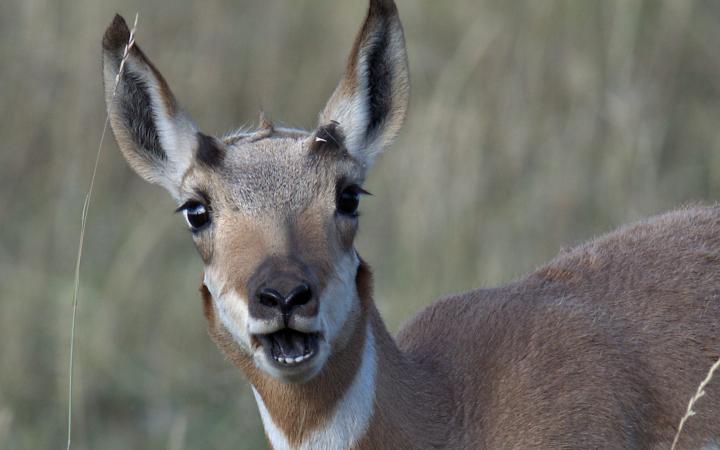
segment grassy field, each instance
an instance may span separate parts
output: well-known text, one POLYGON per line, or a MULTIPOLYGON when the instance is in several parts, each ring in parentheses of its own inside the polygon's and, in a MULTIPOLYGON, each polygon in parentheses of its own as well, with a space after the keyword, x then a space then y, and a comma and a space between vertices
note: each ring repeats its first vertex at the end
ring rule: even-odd
MULTIPOLYGON (((623 223, 693 201, 715 201, 720 195, 720 3, 666 0, 564 1, 397 0, 405 26, 412 76, 411 110, 400 138, 372 172, 366 187, 375 195, 364 200, 358 249, 376 270, 376 299, 393 331, 414 312, 441 294, 505 282, 550 258, 562 247, 573 245, 623 223)), ((4 0, 0 6, 0 115, 0 449, 63 449, 66 423, 68 359, 74 265, 82 205, 105 116, 100 73, 100 38, 115 12, 140 17, 137 40, 165 75, 183 105, 205 132, 219 135, 243 123, 254 123, 260 110, 289 125, 311 128, 337 80, 365 8, 365 1, 335 0, 141 0, 4 0)), ((131 174, 109 134, 104 147, 87 230, 77 329, 74 435, 75 449, 255 449, 265 447, 260 421, 248 385, 207 338, 198 292, 202 265, 169 196, 131 174)))

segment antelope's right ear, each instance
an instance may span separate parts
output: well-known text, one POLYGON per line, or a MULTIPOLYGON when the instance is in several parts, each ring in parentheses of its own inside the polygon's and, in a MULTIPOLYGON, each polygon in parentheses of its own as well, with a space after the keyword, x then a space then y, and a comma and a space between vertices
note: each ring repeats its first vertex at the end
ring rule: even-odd
POLYGON ((204 136, 199 134, 194 124, 179 108, 176 101, 165 80, 136 44, 130 48, 115 89, 116 82, 125 50, 130 40, 130 33, 125 20, 117 14, 103 36, 103 71, 106 103, 111 126, 122 153, 133 169, 147 181, 161 185, 177 197, 181 179, 193 160, 195 150, 204 136))
POLYGON ((366 167, 371 166, 376 156, 386 149, 398 132, 404 120, 408 105, 409 89, 408 65, 403 32, 394 0, 370 0, 368 12, 364 23, 357 36, 349 57, 344 75, 320 116, 320 126, 333 122, 338 122, 345 138, 345 145, 349 152, 366 167))

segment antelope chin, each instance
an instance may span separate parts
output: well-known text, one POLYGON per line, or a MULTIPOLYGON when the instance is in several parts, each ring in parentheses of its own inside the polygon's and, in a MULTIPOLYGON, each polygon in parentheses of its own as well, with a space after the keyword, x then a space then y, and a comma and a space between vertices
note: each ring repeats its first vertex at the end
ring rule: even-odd
POLYGON ((257 345, 254 354, 254 361, 258 367, 269 375, 285 383, 300 383, 308 381, 318 374, 323 367, 329 355, 329 345, 321 332, 303 332, 289 328, 284 328, 271 333, 254 335, 253 339, 257 345))

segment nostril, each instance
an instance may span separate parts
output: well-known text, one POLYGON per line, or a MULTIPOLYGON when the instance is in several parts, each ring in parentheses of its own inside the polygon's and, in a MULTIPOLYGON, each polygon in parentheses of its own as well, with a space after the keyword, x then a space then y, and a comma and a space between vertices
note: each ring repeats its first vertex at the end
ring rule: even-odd
POLYGON ((276 308, 283 303, 283 298, 278 292, 273 289, 269 288, 262 288, 257 294, 257 298, 260 303, 265 306, 273 308, 276 308))
POLYGON ((295 288, 289 293, 285 299, 285 304, 290 307, 296 306, 300 306, 309 303, 312 298, 312 291, 310 287, 307 283, 303 283, 295 288))

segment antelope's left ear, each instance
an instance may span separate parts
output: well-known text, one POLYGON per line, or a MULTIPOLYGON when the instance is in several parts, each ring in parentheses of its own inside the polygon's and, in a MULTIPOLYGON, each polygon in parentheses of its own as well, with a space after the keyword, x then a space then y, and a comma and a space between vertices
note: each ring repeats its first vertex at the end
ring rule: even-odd
POLYGON ((202 160, 221 155, 215 140, 198 132, 194 124, 181 109, 164 78, 136 44, 124 55, 130 37, 130 31, 122 17, 117 14, 103 36, 103 72, 107 107, 111 126, 122 153, 134 170, 146 180, 164 187, 177 198, 183 175, 195 158, 202 160), (117 79, 122 64, 123 74, 117 79))
POLYGON ((404 37, 396 6, 392 0, 371 0, 367 17, 356 39, 348 61, 344 76, 335 90, 320 116, 320 126, 337 121, 345 137, 345 146, 351 154, 367 167, 371 165, 377 155, 384 151, 398 132, 405 118, 409 94, 409 76, 404 37))

